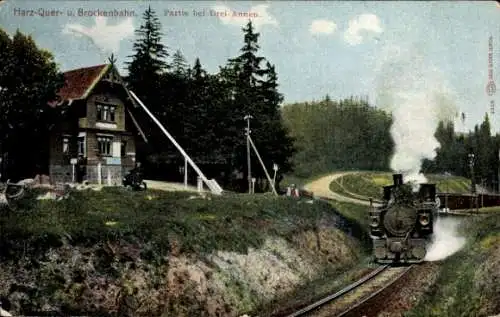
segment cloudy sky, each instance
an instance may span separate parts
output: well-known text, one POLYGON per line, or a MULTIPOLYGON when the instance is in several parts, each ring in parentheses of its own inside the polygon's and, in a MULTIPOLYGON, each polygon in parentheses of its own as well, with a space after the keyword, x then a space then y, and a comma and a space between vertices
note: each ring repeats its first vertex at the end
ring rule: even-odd
MULTIPOLYGON (((246 2, 242 1, 101 1, 39 1, 5 0, 0 3, 0 27, 11 33, 18 29, 33 36, 38 45, 53 52, 62 70, 66 70, 103 63, 112 51, 118 58, 120 72, 125 73, 123 62, 129 60, 135 29, 141 22, 142 14, 149 4, 158 13, 163 29, 163 41, 172 52, 179 49, 192 64, 197 56, 209 72, 214 72, 230 58, 238 55, 243 39, 241 29, 248 19, 231 16, 233 12, 249 12, 257 17, 252 18, 260 33, 261 54, 276 65, 281 89, 287 103, 319 99, 328 94, 335 99, 356 95, 367 95, 372 104, 383 103, 382 90, 387 89, 387 69, 390 68, 390 85, 398 85, 399 72, 405 82, 404 89, 413 89, 412 80, 420 81, 419 89, 446 89, 459 114, 466 113, 465 128, 471 128, 484 117, 485 112, 489 111, 492 98, 500 107, 500 92, 490 98, 485 91, 488 80, 488 37, 493 36, 493 75, 496 80, 500 71, 500 7, 494 2, 411 2, 271 1, 246 2), (126 12, 130 17, 102 17, 89 16, 97 10, 126 12), (418 71, 409 67, 413 58, 418 58, 418 71), (398 55, 406 55, 406 61, 399 63, 394 61, 398 55), (229 17, 211 15, 215 11, 229 14, 229 17), (420 73, 433 78, 420 78, 420 73), (404 74, 412 71, 419 75, 404 74)), ((492 116, 497 131, 500 113, 500 109, 492 116)))

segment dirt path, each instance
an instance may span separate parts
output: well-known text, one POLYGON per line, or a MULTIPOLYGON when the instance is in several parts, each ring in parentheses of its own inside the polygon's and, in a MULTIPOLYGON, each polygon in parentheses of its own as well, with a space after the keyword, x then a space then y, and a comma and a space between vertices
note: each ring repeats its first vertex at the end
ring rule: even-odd
POLYGON ((323 177, 307 184, 304 187, 305 190, 313 192, 315 196, 327 198, 332 199, 343 202, 347 202, 356 204, 360 205, 369 206, 370 202, 368 201, 345 196, 330 190, 330 183, 335 180, 342 177, 348 175, 355 174, 358 172, 339 172, 323 177))
POLYGON ((168 191, 184 191, 197 192, 197 188, 193 186, 189 186, 185 189, 184 184, 168 182, 152 180, 144 180, 147 185, 148 188, 153 189, 168 191))

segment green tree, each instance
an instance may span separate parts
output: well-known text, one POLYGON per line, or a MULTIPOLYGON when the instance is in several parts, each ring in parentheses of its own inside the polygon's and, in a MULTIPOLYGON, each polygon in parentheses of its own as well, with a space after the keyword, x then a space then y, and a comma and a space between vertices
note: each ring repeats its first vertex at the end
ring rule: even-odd
MULTIPOLYGON (((228 104, 232 112, 229 121, 233 127, 227 131, 234 131, 231 139, 234 143, 234 163, 237 170, 244 171, 245 181, 248 177, 247 169, 245 129, 246 125, 244 118, 247 114, 252 116, 251 125, 251 136, 263 160, 264 164, 269 171, 274 162, 280 166, 280 171, 285 172, 290 171, 292 167, 289 159, 294 151, 293 142, 284 126, 281 116, 280 107, 284 97, 278 91, 277 73, 274 66, 267 62, 264 69, 261 64, 265 62, 265 58, 258 55, 259 48, 258 41, 260 34, 255 31, 251 21, 242 29, 244 34, 243 45, 238 56, 229 60, 227 66, 221 69, 221 76, 225 78, 225 82, 231 85, 227 87, 230 100, 228 104)), ((251 150, 252 175, 258 179, 258 184, 266 184, 265 174, 253 150, 251 150)))
POLYGON ((326 94, 324 101, 327 103, 328 106, 332 101, 332 100, 329 94, 326 94))
MULTIPOLYGON (((143 22, 136 32, 137 39, 133 46, 134 53, 130 62, 127 62, 129 75, 128 80, 131 89, 148 105, 153 105, 160 87, 160 76, 170 67, 165 60, 169 55, 167 51, 167 47, 161 43, 162 33, 160 32, 161 25, 155 11, 148 7, 143 16, 143 22)), ((157 113, 159 109, 154 109, 157 113)))
MULTIPOLYGON (((249 114, 253 116, 251 132, 255 136, 255 131, 262 130, 260 125, 262 124, 260 107, 261 105, 261 99, 259 95, 258 86, 261 81, 261 77, 264 73, 260 66, 264 58, 257 55, 259 47, 258 43, 259 33, 254 32, 254 28, 250 20, 247 25, 241 30, 244 32, 244 42, 243 46, 240 50, 241 54, 235 58, 229 59, 227 66, 221 69, 221 75, 226 77, 223 81, 229 84, 228 91, 231 102, 227 103, 226 106, 231 107, 233 111, 228 121, 234 126, 226 132, 233 132, 231 139, 233 142, 233 158, 234 165, 237 170, 244 171, 245 185, 240 184, 248 189, 248 176, 247 169, 245 129, 246 123, 244 119, 245 115, 249 114)), ((252 153, 252 171, 256 171, 256 168, 261 168, 258 164, 256 157, 252 153)))
POLYGON ((295 165, 295 174, 304 178, 338 169, 388 170, 393 146, 393 142, 389 132, 392 120, 390 115, 369 105, 366 100, 351 98, 338 101, 328 101, 297 103, 283 106, 283 117, 293 136, 296 140, 296 146, 298 150, 292 158, 295 165))
MULTIPOLYGON (((139 28, 135 32, 137 38, 133 45, 133 55, 129 56, 132 60, 126 63, 128 67, 128 75, 127 80, 129 88, 139 97, 152 113, 164 124, 168 112, 164 105, 170 96, 169 91, 164 91, 165 74, 169 67, 166 59, 169 55, 166 46, 162 44, 162 40, 161 25, 155 11, 149 7, 143 14, 143 21, 139 28)), ((138 160, 146 162, 145 166, 146 172, 151 171, 151 166, 148 161, 157 162, 160 153, 170 146, 169 142, 165 142, 165 137, 155 124, 144 114, 140 113, 136 115, 148 124, 143 124, 144 132, 148 135, 149 145, 138 143, 138 160)))
POLYGON ((484 120, 479 127, 478 132, 476 136, 477 142, 476 146, 475 151, 477 157, 475 170, 476 168, 477 181, 482 184, 483 180, 488 184, 492 183, 496 168, 496 154, 494 141, 491 135, 491 127, 488 114, 486 112, 484 120))
POLYGON ((439 123, 435 136, 440 143, 440 147, 437 151, 437 156, 433 162, 425 162, 426 172, 432 172, 437 173, 450 172, 458 176, 471 177, 468 155, 472 153, 475 155, 474 160, 475 182, 491 189, 498 187, 498 170, 499 162, 498 160, 499 140, 498 136, 492 136, 490 123, 488 114, 486 114, 482 123, 474 127, 474 130, 464 134, 458 134, 454 131, 454 127, 453 123, 439 123))
POLYGON ((196 58, 193 68, 189 70, 190 76, 186 95, 188 99, 188 104, 184 112, 185 116, 183 120, 184 124, 184 134, 190 144, 191 152, 199 161, 206 161, 211 159, 211 155, 217 146, 217 142, 213 137, 213 127, 211 122, 209 122, 209 111, 212 102, 209 76, 202 66, 199 58, 196 58))
POLYGON ((189 72, 188 65, 185 58, 182 54, 180 50, 177 50, 172 57, 172 62, 171 69, 174 75, 178 77, 184 78, 187 77, 189 72))
POLYGON ((49 141, 49 129, 57 115, 58 110, 48 106, 48 102, 55 100, 58 89, 62 87, 64 81, 62 75, 59 71, 51 53, 38 47, 32 38, 17 31, 11 39, 6 32, 0 29, 0 144, 3 157, 8 159, 8 167, 9 175, 2 175, 5 177, 16 178, 33 177, 34 173, 47 173, 49 141))
MULTIPOLYGON (((259 91, 261 95, 260 120, 262 119, 261 130, 256 130, 255 135, 255 141, 258 145, 264 162, 268 168, 274 164, 279 166, 280 175, 291 171, 293 167, 291 161, 293 155, 296 151, 294 144, 294 139, 290 136, 287 128, 284 124, 281 112, 281 105, 284 99, 282 94, 278 90, 278 77, 274 66, 267 62, 266 67, 263 73, 264 77, 260 82, 259 91)), ((262 179, 266 176, 261 169, 258 169, 257 175, 262 179)), ((282 177, 278 177, 278 184, 282 177)))
POLYGON ((244 44, 241 50, 241 54, 237 57, 229 60, 229 64, 235 66, 239 69, 238 79, 245 87, 256 87, 261 76, 265 74, 265 71, 261 69, 260 64, 266 59, 256 55, 260 47, 258 44, 259 33, 254 32, 254 28, 250 20, 242 30, 244 33, 244 44))
POLYGON ((454 127, 452 122, 444 123, 446 122, 440 122, 436 130, 435 136, 438 141, 440 145, 436 152, 437 154, 434 160, 434 164, 435 172, 452 172, 454 169, 454 158, 453 151, 454 147, 455 139, 454 127))
POLYGON ((211 110, 211 116, 219 119, 215 126, 215 132, 219 141, 218 150, 219 148, 222 157, 227 161, 224 184, 236 190, 243 190, 247 189, 246 176, 243 183, 238 183, 230 176, 235 171, 243 171, 246 167, 245 155, 246 155, 244 128, 245 124, 243 119, 245 114, 244 107, 240 104, 240 100, 236 83, 238 82, 239 70, 239 65, 235 64, 221 67, 218 75, 212 78, 212 92, 214 97, 211 110))

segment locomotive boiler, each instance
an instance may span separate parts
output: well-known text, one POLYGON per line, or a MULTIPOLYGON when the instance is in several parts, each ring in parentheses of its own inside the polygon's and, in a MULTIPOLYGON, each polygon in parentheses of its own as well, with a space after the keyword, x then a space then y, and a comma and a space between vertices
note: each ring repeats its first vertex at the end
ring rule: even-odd
POLYGON ((404 184, 402 174, 393 174, 393 185, 383 187, 383 200, 380 206, 371 206, 369 211, 370 221, 369 231, 373 242, 373 253, 376 263, 422 263, 433 235, 433 224, 438 214, 439 205, 436 194, 436 185, 428 183, 418 184, 418 190, 414 191, 412 184, 404 184))

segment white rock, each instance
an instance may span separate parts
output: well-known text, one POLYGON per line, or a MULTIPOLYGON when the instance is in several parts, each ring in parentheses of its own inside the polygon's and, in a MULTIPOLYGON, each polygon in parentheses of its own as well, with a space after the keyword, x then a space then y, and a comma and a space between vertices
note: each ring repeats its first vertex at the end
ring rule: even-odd
POLYGON ((3 317, 12 317, 12 315, 8 312, 4 310, 0 307, 0 316, 3 317))
POLYGON ((57 198, 55 193, 53 192, 47 192, 47 193, 43 195, 40 195, 35 199, 40 200, 44 200, 51 199, 55 200, 57 198))

